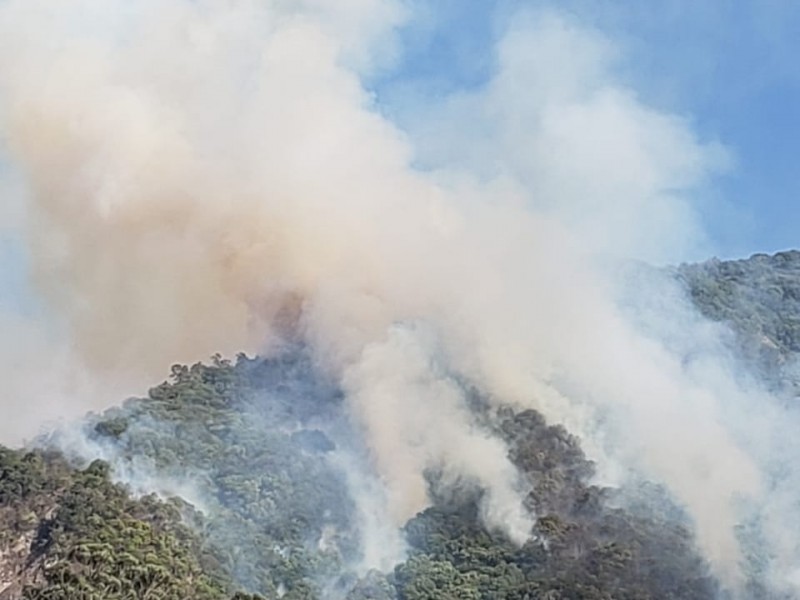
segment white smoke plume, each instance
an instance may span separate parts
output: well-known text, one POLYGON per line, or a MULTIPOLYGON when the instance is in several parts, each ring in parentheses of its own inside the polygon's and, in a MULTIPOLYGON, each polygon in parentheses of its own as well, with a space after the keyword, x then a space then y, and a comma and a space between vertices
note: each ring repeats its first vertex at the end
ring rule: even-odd
MULTIPOLYGON (((203 359, 215 352, 268 352, 287 335, 298 335, 310 343, 318 361, 342 384, 387 488, 388 510, 398 525, 427 504, 423 473, 429 467, 487 487, 485 518, 520 543, 528 536, 532 520, 522 512, 515 474, 502 445, 477 428, 450 373, 468 379, 498 403, 535 408, 580 436, 608 479, 639 469, 668 487, 695 520, 700 545, 719 573, 735 584, 742 556, 735 534, 741 501, 758 502, 763 486, 756 463, 726 421, 723 391, 737 387, 713 369, 690 369, 665 341, 642 333, 619 306, 609 260, 633 255, 660 260, 678 258, 704 244, 692 197, 726 161, 721 147, 699 141, 685 120, 646 107, 615 75, 613 43, 555 13, 518 18, 498 44, 496 73, 481 90, 447 97, 438 105, 410 111, 405 130, 382 116, 363 79, 400 52, 392 32, 410 14, 394 0, 303 1, 153 0, 4 0, 0 6, 0 114, 7 152, 27 183, 30 199, 26 221, 35 284, 65 328, 66 351, 96 377, 117 381, 160 374, 172 363, 203 359)), ((58 399, 49 395, 23 409, 7 395, 2 410, 32 414, 58 399)), ((87 402, 72 404, 77 412, 93 407, 87 402)))
POLYGON ((532 524, 523 511, 515 490, 516 473, 505 457, 507 450, 500 441, 478 431, 471 420, 458 385, 440 374, 433 361, 432 342, 414 328, 392 327, 385 342, 366 347, 360 360, 345 373, 344 386, 357 413, 367 425, 366 444, 374 450, 378 470, 385 475, 389 498, 389 513, 395 522, 402 523, 428 505, 425 471, 432 467, 440 467, 448 472, 469 476, 489 492, 485 510, 488 523, 502 526, 517 544, 524 544, 532 524))

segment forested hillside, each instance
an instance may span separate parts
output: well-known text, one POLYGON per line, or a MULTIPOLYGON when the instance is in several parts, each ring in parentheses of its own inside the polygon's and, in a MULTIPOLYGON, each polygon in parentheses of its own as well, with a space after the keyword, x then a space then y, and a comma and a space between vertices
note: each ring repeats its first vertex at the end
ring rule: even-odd
POLYGON ((774 388, 795 396, 800 395, 800 372, 797 361, 800 350, 800 251, 779 252, 773 256, 758 254, 746 260, 722 261, 715 259, 699 264, 683 265, 677 269, 677 277, 684 282, 694 303, 705 317, 729 324, 737 338, 737 346, 744 358, 752 364, 774 388))
MULTIPOLYGON (((86 418, 79 449, 66 432, 56 432, 26 450, 0 449, 0 600, 33 599, 59 600, 283 598, 289 600, 320 598, 420 600, 427 599, 685 599, 716 598, 721 590, 695 547, 689 526, 659 487, 641 483, 637 503, 620 502, 615 491, 590 484, 594 468, 581 451, 580 442, 561 427, 549 426, 536 411, 492 410, 477 389, 468 391, 481 424, 507 442, 511 459, 524 476, 527 506, 537 518, 532 536, 524 546, 516 547, 499 532, 486 530, 479 516, 481 490, 464 481, 455 486, 432 471, 427 474, 433 505, 404 524, 407 557, 389 572, 363 571, 362 523, 343 465, 343 456, 359 457, 354 426, 345 419, 343 393, 319 374, 303 346, 293 346, 269 359, 241 357, 231 362, 216 356, 208 365, 174 366, 169 380, 121 406, 86 418), (105 459, 88 462, 85 454, 91 451, 105 459), (140 493, 147 487, 161 495, 140 493)), ((797 384, 791 367, 800 348, 800 252, 789 252, 770 257, 682 266, 675 271, 704 315, 731 324, 743 354, 783 387, 797 384)), ((754 598, 765 595, 754 576, 749 589, 754 598)))

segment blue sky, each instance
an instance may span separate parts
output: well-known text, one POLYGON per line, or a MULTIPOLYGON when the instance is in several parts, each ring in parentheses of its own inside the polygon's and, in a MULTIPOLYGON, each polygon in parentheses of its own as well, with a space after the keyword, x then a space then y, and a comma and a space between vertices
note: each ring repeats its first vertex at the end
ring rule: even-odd
MULTIPOLYGON (((800 245, 800 172, 800 59, 800 3, 789 0, 708 0, 662 0, 654 3, 637 0, 565 0, 554 6, 611 39, 620 49, 619 73, 646 104, 685 117, 703 140, 722 142, 731 154, 732 164, 727 173, 714 181, 702 216, 717 254, 723 257, 747 256, 755 252, 771 252, 800 245)), ((399 63, 372 82, 385 111, 391 113, 405 102, 409 94, 435 97, 463 87, 479 86, 492 74, 492 42, 519 10, 548 8, 549 3, 536 0, 495 2, 440 0, 432 10, 423 6, 402 34, 404 53, 399 63)))

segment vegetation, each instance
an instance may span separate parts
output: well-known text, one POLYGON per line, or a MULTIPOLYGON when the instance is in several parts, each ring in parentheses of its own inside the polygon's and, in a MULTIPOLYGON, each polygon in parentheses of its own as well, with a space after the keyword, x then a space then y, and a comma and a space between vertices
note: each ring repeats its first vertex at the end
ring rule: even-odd
MULTIPOLYGON (((665 598, 686 599, 715 597, 718 590, 705 565, 692 546, 691 533, 675 521, 606 507, 605 500, 611 491, 584 484, 593 469, 580 450, 576 439, 560 427, 548 427, 539 414, 529 410, 518 414, 507 411, 500 415, 500 427, 511 448, 511 457, 530 481, 529 507, 536 509, 535 538, 519 549, 497 534, 483 530, 478 519, 478 494, 459 503, 436 504, 405 525, 408 539, 413 549, 411 559, 396 569, 393 577, 401 599, 412 600, 428 598, 524 599, 529 598, 665 598)), ((653 504, 667 504, 667 499, 653 491, 653 504)))
MULTIPOLYGON (((498 433, 508 441, 512 459, 529 478, 529 507, 539 513, 535 538, 521 549, 513 546, 498 533, 484 530, 478 516, 480 489, 446 496, 405 525, 411 555, 390 574, 372 573, 358 579, 346 566, 358 557, 357 530, 347 489, 328 457, 335 444, 317 425, 334 422, 341 399, 337 391, 314 379, 310 360, 300 351, 271 361, 240 358, 235 365, 217 358, 211 366, 174 367, 171 381, 155 387, 148 396, 87 420, 87 435, 133 480, 136 463, 172 482, 189 473, 203 514, 177 498, 165 502, 151 495, 134 498, 126 487, 111 482, 110 463, 99 461, 77 470, 56 450, 4 451, 0 495, 10 531, 3 540, 6 545, 26 543, 17 565, 25 575, 19 588, 22 598, 222 598, 238 589, 267 598, 317 598, 326 594, 350 599, 497 598, 607 598, 613 589, 615 598, 707 598, 715 588, 685 529, 603 506, 607 491, 584 484, 593 471, 574 438, 560 427, 548 427, 538 413, 504 411, 491 420, 498 433)), ((430 474, 432 492, 437 489, 436 474, 430 474)))
POLYGON ((746 260, 724 261, 713 259, 700 264, 683 265, 676 269, 676 275, 685 285, 694 303, 703 315, 715 321, 724 322, 730 326, 736 337, 734 345, 737 351, 774 385, 775 390, 800 397, 800 369, 798 369, 797 354, 800 350, 800 251, 786 251, 773 255, 757 254, 746 260))
MULTIPOLYGON (((521 548, 480 524, 481 489, 443 490, 437 472, 427 474, 434 504, 404 525, 409 555, 390 572, 355 573, 351 567, 359 560, 359 531, 354 504, 336 458, 353 434, 344 415, 341 392, 320 376, 303 348, 290 348, 278 358, 225 360, 215 356, 209 365, 173 366, 170 380, 151 389, 147 396, 86 419, 83 437, 103 459, 86 464, 79 455, 64 454, 65 442, 57 432, 28 451, 0 448, 0 600, 159 599, 235 600, 341 598, 348 600, 498 599, 697 599, 718 597, 719 588, 695 549, 690 529, 660 489, 642 484, 640 507, 615 501, 613 491, 588 484, 594 471, 575 438, 562 428, 549 426, 537 412, 489 411, 476 391, 469 392, 476 410, 482 411, 484 424, 507 442, 510 457, 525 477, 527 506, 537 517, 531 540, 521 548)), ((747 357, 790 379, 792 358, 800 348, 800 253, 781 253, 777 257, 681 266, 675 272, 705 315, 731 324, 747 357)))
POLYGON ((57 453, 38 451, 26 452, 1 449, 0 454, 0 517, 5 558, 2 580, 5 597, 19 597, 31 600, 51 600, 147 598, 195 598, 202 600, 225 598, 226 577, 201 565, 202 543, 198 535, 183 524, 178 507, 149 495, 134 500, 123 486, 111 482, 108 463, 96 460, 83 470, 72 469, 57 453))

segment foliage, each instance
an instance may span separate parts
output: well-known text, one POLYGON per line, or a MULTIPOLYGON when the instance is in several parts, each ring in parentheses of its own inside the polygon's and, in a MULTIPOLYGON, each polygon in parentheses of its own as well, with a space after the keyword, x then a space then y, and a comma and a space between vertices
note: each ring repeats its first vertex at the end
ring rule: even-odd
POLYGON ((206 515, 201 525, 219 566, 245 589, 275 598, 281 589, 285 598, 304 598, 315 593, 321 580, 335 577, 343 570, 342 561, 355 553, 354 528, 350 521, 352 505, 343 481, 326 459, 334 444, 311 424, 340 400, 336 392, 315 378, 307 355, 296 353, 271 361, 253 361, 241 356, 235 365, 216 356, 214 365, 173 366, 171 380, 151 389, 148 398, 128 401, 123 410, 110 411, 93 422, 91 437, 112 447, 121 462, 146 459, 167 480, 193 473, 195 494, 200 498, 206 515))
POLYGON ((158 599, 191 597, 200 600, 214 600, 226 597, 224 577, 208 575, 197 559, 200 542, 197 536, 181 522, 181 517, 176 507, 150 496, 134 500, 126 488, 111 481, 108 463, 97 460, 83 470, 71 469, 61 455, 50 452, 31 452, 13 451, 2 448, 0 452, 0 514, 5 525, 3 541, 6 548, 18 545, 20 566, 37 567, 16 583, 17 594, 27 600, 50 600, 148 598, 158 599), (19 540, 28 542, 19 548, 19 540))
POLYGON ((559 427, 549 427, 536 412, 485 414, 485 422, 508 443, 510 456, 529 483, 528 507, 539 516, 533 541, 518 549, 496 532, 486 531, 479 518, 480 490, 461 489, 437 497, 436 474, 430 474, 434 505, 410 521, 405 528, 411 551, 409 559, 387 574, 373 572, 359 578, 348 571, 347 564, 357 558, 357 529, 347 488, 329 457, 337 439, 335 427, 342 404, 339 392, 318 379, 308 357, 301 350, 270 360, 239 359, 235 364, 216 358, 214 365, 174 366, 171 380, 153 388, 147 396, 87 420, 89 439, 102 447, 120 472, 135 473, 137 465, 165 480, 188 480, 202 512, 177 499, 165 502, 151 495, 135 499, 125 487, 112 483, 109 463, 97 461, 78 471, 55 451, 17 452, 4 449, 0 495, 6 507, 16 506, 15 528, 25 528, 21 514, 32 510, 37 518, 26 521, 35 532, 27 562, 40 561, 39 576, 26 581, 23 598, 223 598, 237 587, 240 600, 256 593, 264 598, 311 599, 327 594, 354 600, 370 598, 392 600, 495 598, 651 598, 710 598, 716 590, 684 527, 605 507, 608 491, 585 484, 594 471, 575 438, 559 427))
MULTIPOLYGON (((530 598, 666 598, 683 599, 716 597, 717 587, 693 545, 690 532, 680 524, 605 506, 603 499, 610 492, 584 483, 594 470, 578 447, 577 440, 560 427, 548 427, 539 414, 528 410, 517 414, 505 409, 499 416, 499 426, 510 447, 510 456, 530 481, 529 506, 537 508, 536 537, 518 549, 497 533, 484 530, 478 518, 480 494, 465 497, 463 503, 432 506, 405 526, 414 553, 410 560, 394 571, 400 599, 437 598, 521 599, 530 598)), ((667 503, 663 496, 653 502, 667 503)))
MULTIPOLYGON (((351 566, 359 560, 359 530, 353 501, 335 458, 353 436, 340 390, 325 379, 302 348, 296 346, 269 360, 240 356, 233 363, 215 355, 210 364, 173 365, 170 379, 151 389, 148 395, 86 419, 84 436, 106 460, 82 464, 58 451, 60 440, 56 434, 29 451, 0 448, 0 598, 11 600, 105 598, 288 600, 342 598, 346 600, 501 599, 694 599, 719 597, 720 589, 695 549, 689 524, 660 488, 644 483, 623 501, 613 491, 590 484, 595 469, 582 453, 579 440, 560 427, 548 425, 536 411, 492 410, 476 389, 465 390, 477 421, 506 442, 510 457, 524 478, 526 506, 537 517, 530 542, 517 548, 499 532, 486 530, 480 518, 482 490, 465 485, 447 490, 435 472, 428 473, 432 505, 404 525, 409 551, 407 559, 389 572, 354 573, 351 566), (160 496, 135 494, 132 489, 158 491, 160 496), (132 488, 113 481, 122 477, 132 488)), ((790 252, 738 261, 683 265, 674 271, 705 316, 729 323, 746 358, 790 382, 790 367, 800 343, 800 252, 790 252)))
POLYGON ((736 350, 768 380, 776 383, 776 390, 800 396, 800 376, 796 355, 800 350, 800 251, 785 251, 773 255, 757 254, 745 260, 728 261, 710 260, 699 264, 681 265, 674 273, 685 285, 692 300, 705 317, 728 324, 736 335, 736 350))

